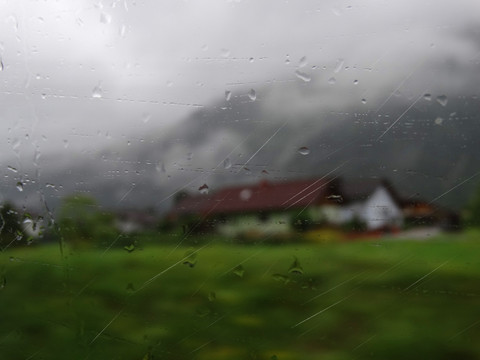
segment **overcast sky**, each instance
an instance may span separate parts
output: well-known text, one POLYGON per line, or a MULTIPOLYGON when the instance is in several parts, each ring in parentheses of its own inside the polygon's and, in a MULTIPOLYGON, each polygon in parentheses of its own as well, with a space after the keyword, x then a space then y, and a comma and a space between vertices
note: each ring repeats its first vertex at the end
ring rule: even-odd
POLYGON ((334 104, 338 109, 346 104, 364 99, 373 107, 381 106, 395 90, 401 91, 407 99, 414 99, 425 90, 434 93, 448 87, 449 92, 462 89, 471 74, 469 69, 480 61, 478 37, 478 18, 480 2, 473 0, 447 1, 181 1, 54 1, 0 0, 0 56, 3 66, 0 76, 0 130, 4 138, 0 145, 0 158, 4 172, 7 166, 27 167, 58 154, 69 162, 82 155, 91 156, 114 142, 138 142, 145 137, 163 133, 198 108, 211 106, 224 98, 226 91, 249 100, 248 93, 254 88, 256 99, 271 111, 315 111, 320 107, 334 104), (283 101, 264 96, 265 89, 279 88, 292 83, 304 83, 325 90, 321 99, 311 99, 300 94, 283 101), (450 62, 468 70, 462 76, 445 73, 450 62))

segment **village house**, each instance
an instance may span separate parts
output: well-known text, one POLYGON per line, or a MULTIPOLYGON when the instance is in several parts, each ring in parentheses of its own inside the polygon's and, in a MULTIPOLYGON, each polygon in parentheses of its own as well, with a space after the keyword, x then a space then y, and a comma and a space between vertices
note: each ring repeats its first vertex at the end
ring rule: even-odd
POLYGON ((362 223, 367 230, 400 228, 403 224, 403 214, 400 201, 392 187, 387 181, 377 179, 343 180, 336 178, 324 178, 275 182, 263 180, 259 183, 222 188, 209 194, 187 195, 180 198, 174 205, 168 216, 171 221, 181 223, 192 231, 214 231, 227 236, 235 236, 241 234, 281 234, 290 232, 295 229, 320 227, 326 225, 340 227, 352 222, 362 223))

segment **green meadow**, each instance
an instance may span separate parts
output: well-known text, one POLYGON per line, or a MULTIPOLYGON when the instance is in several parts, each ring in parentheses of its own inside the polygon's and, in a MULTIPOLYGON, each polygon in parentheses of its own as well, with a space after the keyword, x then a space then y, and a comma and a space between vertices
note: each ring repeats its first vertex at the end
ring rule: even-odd
POLYGON ((142 246, 104 250, 65 250, 62 257, 57 244, 24 248, 8 249, 0 255, 0 353, 2 359, 328 359, 480 359, 480 232, 466 232, 445 235, 426 241, 375 240, 344 243, 269 245, 233 245, 219 239, 199 238, 196 246, 161 245, 159 239, 145 242, 142 246))

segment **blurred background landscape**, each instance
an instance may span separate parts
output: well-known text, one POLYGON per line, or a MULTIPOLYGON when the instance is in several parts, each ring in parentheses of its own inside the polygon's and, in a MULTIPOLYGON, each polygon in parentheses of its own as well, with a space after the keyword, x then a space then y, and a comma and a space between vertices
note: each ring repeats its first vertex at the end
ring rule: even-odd
POLYGON ((147 2, 138 0, 59 1, 0 0, 0 130, 4 137, 0 144, 0 309, 0 352, 10 359, 298 359, 421 359, 474 359, 479 357, 480 315, 478 308, 480 263, 477 258, 480 220, 480 70, 480 3, 473 0, 422 2, 355 1, 267 1, 260 3, 249 0, 147 2))

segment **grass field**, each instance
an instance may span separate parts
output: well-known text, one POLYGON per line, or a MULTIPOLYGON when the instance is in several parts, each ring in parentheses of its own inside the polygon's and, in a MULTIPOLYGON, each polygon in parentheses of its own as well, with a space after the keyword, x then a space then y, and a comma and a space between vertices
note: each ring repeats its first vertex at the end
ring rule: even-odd
POLYGON ((440 236, 434 241, 366 241, 351 243, 270 246, 262 245, 228 245, 213 241, 194 248, 151 245, 130 252, 123 249, 111 249, 105 253, 91 250, 71 251, 62 258, 57 245, 7 250, 0 255, 0 358, 6 359, 320 359, 480 359, 480 232, 440 236))

